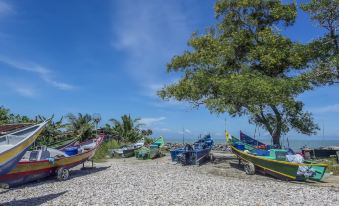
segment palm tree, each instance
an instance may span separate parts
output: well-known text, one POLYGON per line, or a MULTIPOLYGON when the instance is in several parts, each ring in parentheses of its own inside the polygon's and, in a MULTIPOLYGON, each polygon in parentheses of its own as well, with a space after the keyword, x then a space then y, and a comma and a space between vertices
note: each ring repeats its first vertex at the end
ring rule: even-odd
POLYGON ((92 132, 94 128, 94 123, 90 114, 84 114, 84 115, 80 113, 76 116, 75 115, 70 113, 71 114, 67 114, 66 117, 68 119, 67 130, 71 132, 82 141, 83 141, 91 137, 92 137, 92 132))
POLYGON ((130 115, 124 115, 121 117, 121 121, 114 119, 114 118, 109 120, 113 123, 113 128, 114 134, 123 138, 123 141, 128 142, 135 142, 143 138, 143 134, 142 134, 140 129, 139 129, 143 124, 140 123, 140 118, 132 119, 130 115))
MULTIPOLYGON (((52 143, 61 139, 65 136, 63 132, 62 133, 62 129, 66 127, 66 124, 63 124, 63 117, 61 117, 58 121, 54 121, 54 115, 52 115, 52 116, 46 127, 44 129, 41 135, 43 136, 37 140, 37 145, 47 145, 52 143)), ((44 121, 46 121, 48 118, 38 115, 37 117, 36 115, 35 121, 36 123, 44 121)))

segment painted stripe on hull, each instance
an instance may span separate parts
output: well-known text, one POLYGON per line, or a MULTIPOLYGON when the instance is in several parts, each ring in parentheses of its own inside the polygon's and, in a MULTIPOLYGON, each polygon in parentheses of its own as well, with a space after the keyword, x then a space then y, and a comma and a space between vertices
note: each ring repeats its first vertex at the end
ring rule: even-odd
POLYGON ((275 171, 277 170, 270 169, 266 167, 263 167, 263 166, 256 163, 257 162, 250 161, 251 160, 244 158, 246 157, 241 156, 242 153, 239 150, 235 149, 232 145, 231 148, 232 150, 238 157, 239 158, 245 161, 249 161, 251 162, 257 167, 259 167, 265 170, 267 170, 279 176, 281 176, 289 178, 295 180, 296 178, 296 176, 292 176, 281 172, 275 171))
POLYGON ((0 167, 0 176, 4 175, 8 173, 14 169, 19 161, 20 161, 23 156, 29 148, 29 147, 27 148, 20 153, 14 158, 7 162, 5 164, 0 167))
POLYGON ((24 150, 31 146, 40 134, 45 124, 43 126, 39 126, 41 127, 31 136, 26 138, 24 141, 10 149, 1 153, 0 156, 0 165, 5 163, 15 157, 23 150, 24 150))
POLYGON ((14 169, 16 165, 21 159, 24 155, 25 153, 31 146, 38 137, 46 124, 45 122, 44 124, 40 125, 40 126, 39 130, 35 132, 32 136, 28 138, 20 144, 9 150, 2 153, 0 157, 0 176, 8 173, 13 169, 14 169))
POLYGON ((69 169, 82 163, 91 158, 95 153, 97 149, 103 141, 103 137, 99 137, 96 147, 83 153, 73 156, 61 158, 56 160, 53 166, 48 160, 34 161, 23 161, 19 162, 13 170, 9 173, 0 177, 0 183, 5 183, 10 185, 17 185, 22 184, 43 178, 47 173, 48 175, 55 174, 55 172, 58 168, 63 167, 69 169))
MULTIPOLYGON (((286 162, 275 160, 266 159, 262 157, 255 156, 241 151, 232 146, 230 146, 232 150, 232 152, 236 154, 239 158, 243 159, 243 160, 251 162, 256 166, 275 174, 274 176, 282 177, 294 180, 298 179, 299 180, 303 180, 306 178, 305 177, 297 175, 297 171, 299 166, 317 166, 325 168, 321 177, 324 175, 327 165, 321 164, 301 164, 286 162)), ((309 178, 318 181, 322 178, 319 179, 309 178)))
MULTIPOLYGON (((15 173, 5 175, 0 177, 0 183, 5 183, 9 185, 10 186, 15 186, 27 183, 50 176, 55 175, 58 168, 61 168, 59 167, 54 166, 50 165, 52 166, 46 168, 35 170, 28 171, 15 173)), ((78 165, 86 161, 88 159, 84 159, 86 160, 83 160, 66 165, 63 166, 64 168, 69 169, 78 165)))

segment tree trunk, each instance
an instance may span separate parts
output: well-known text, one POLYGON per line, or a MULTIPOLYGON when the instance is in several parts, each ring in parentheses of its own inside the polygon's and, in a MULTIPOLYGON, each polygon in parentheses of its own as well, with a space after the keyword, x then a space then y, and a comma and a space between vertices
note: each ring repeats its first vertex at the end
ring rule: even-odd
POLYGON ((276 121, 276 125, 274 131, 272 135, 273 143, 273 145, 277 145, 280 149, 281 145, 280 144, 280 140, 282 129, 282 118, 280 113, 278 109, 275 105, 271 105, 271 107, 275 115, 276 121))
POLYGON ((281 146, 280 143, 280 134, 276 133, 275 132, 272 136, 273 141, 273 145, 278 145, 280 149, 281 146))

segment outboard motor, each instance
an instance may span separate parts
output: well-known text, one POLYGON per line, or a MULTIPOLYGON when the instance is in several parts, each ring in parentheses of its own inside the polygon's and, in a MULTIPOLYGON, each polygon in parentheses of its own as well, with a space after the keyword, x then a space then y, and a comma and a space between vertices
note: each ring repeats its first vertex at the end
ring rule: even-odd
POLYGON ((193 148, 190 144, 186 144, 185 148, 184 146, 184 151, 183 153, 178 155, 177 157, 177 161, 183 165, 188 165, 192 164, 192 160, 193 152, 192 154, 193 148))

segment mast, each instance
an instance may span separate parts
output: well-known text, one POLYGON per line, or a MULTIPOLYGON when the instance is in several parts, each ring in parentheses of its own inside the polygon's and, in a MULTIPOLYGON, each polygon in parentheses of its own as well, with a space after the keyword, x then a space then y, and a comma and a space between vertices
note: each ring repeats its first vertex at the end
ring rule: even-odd
POLYGON ((185 134, 184 126, 183 129, 183 146, 185 143, 185 137, 184 132, 185 134))

